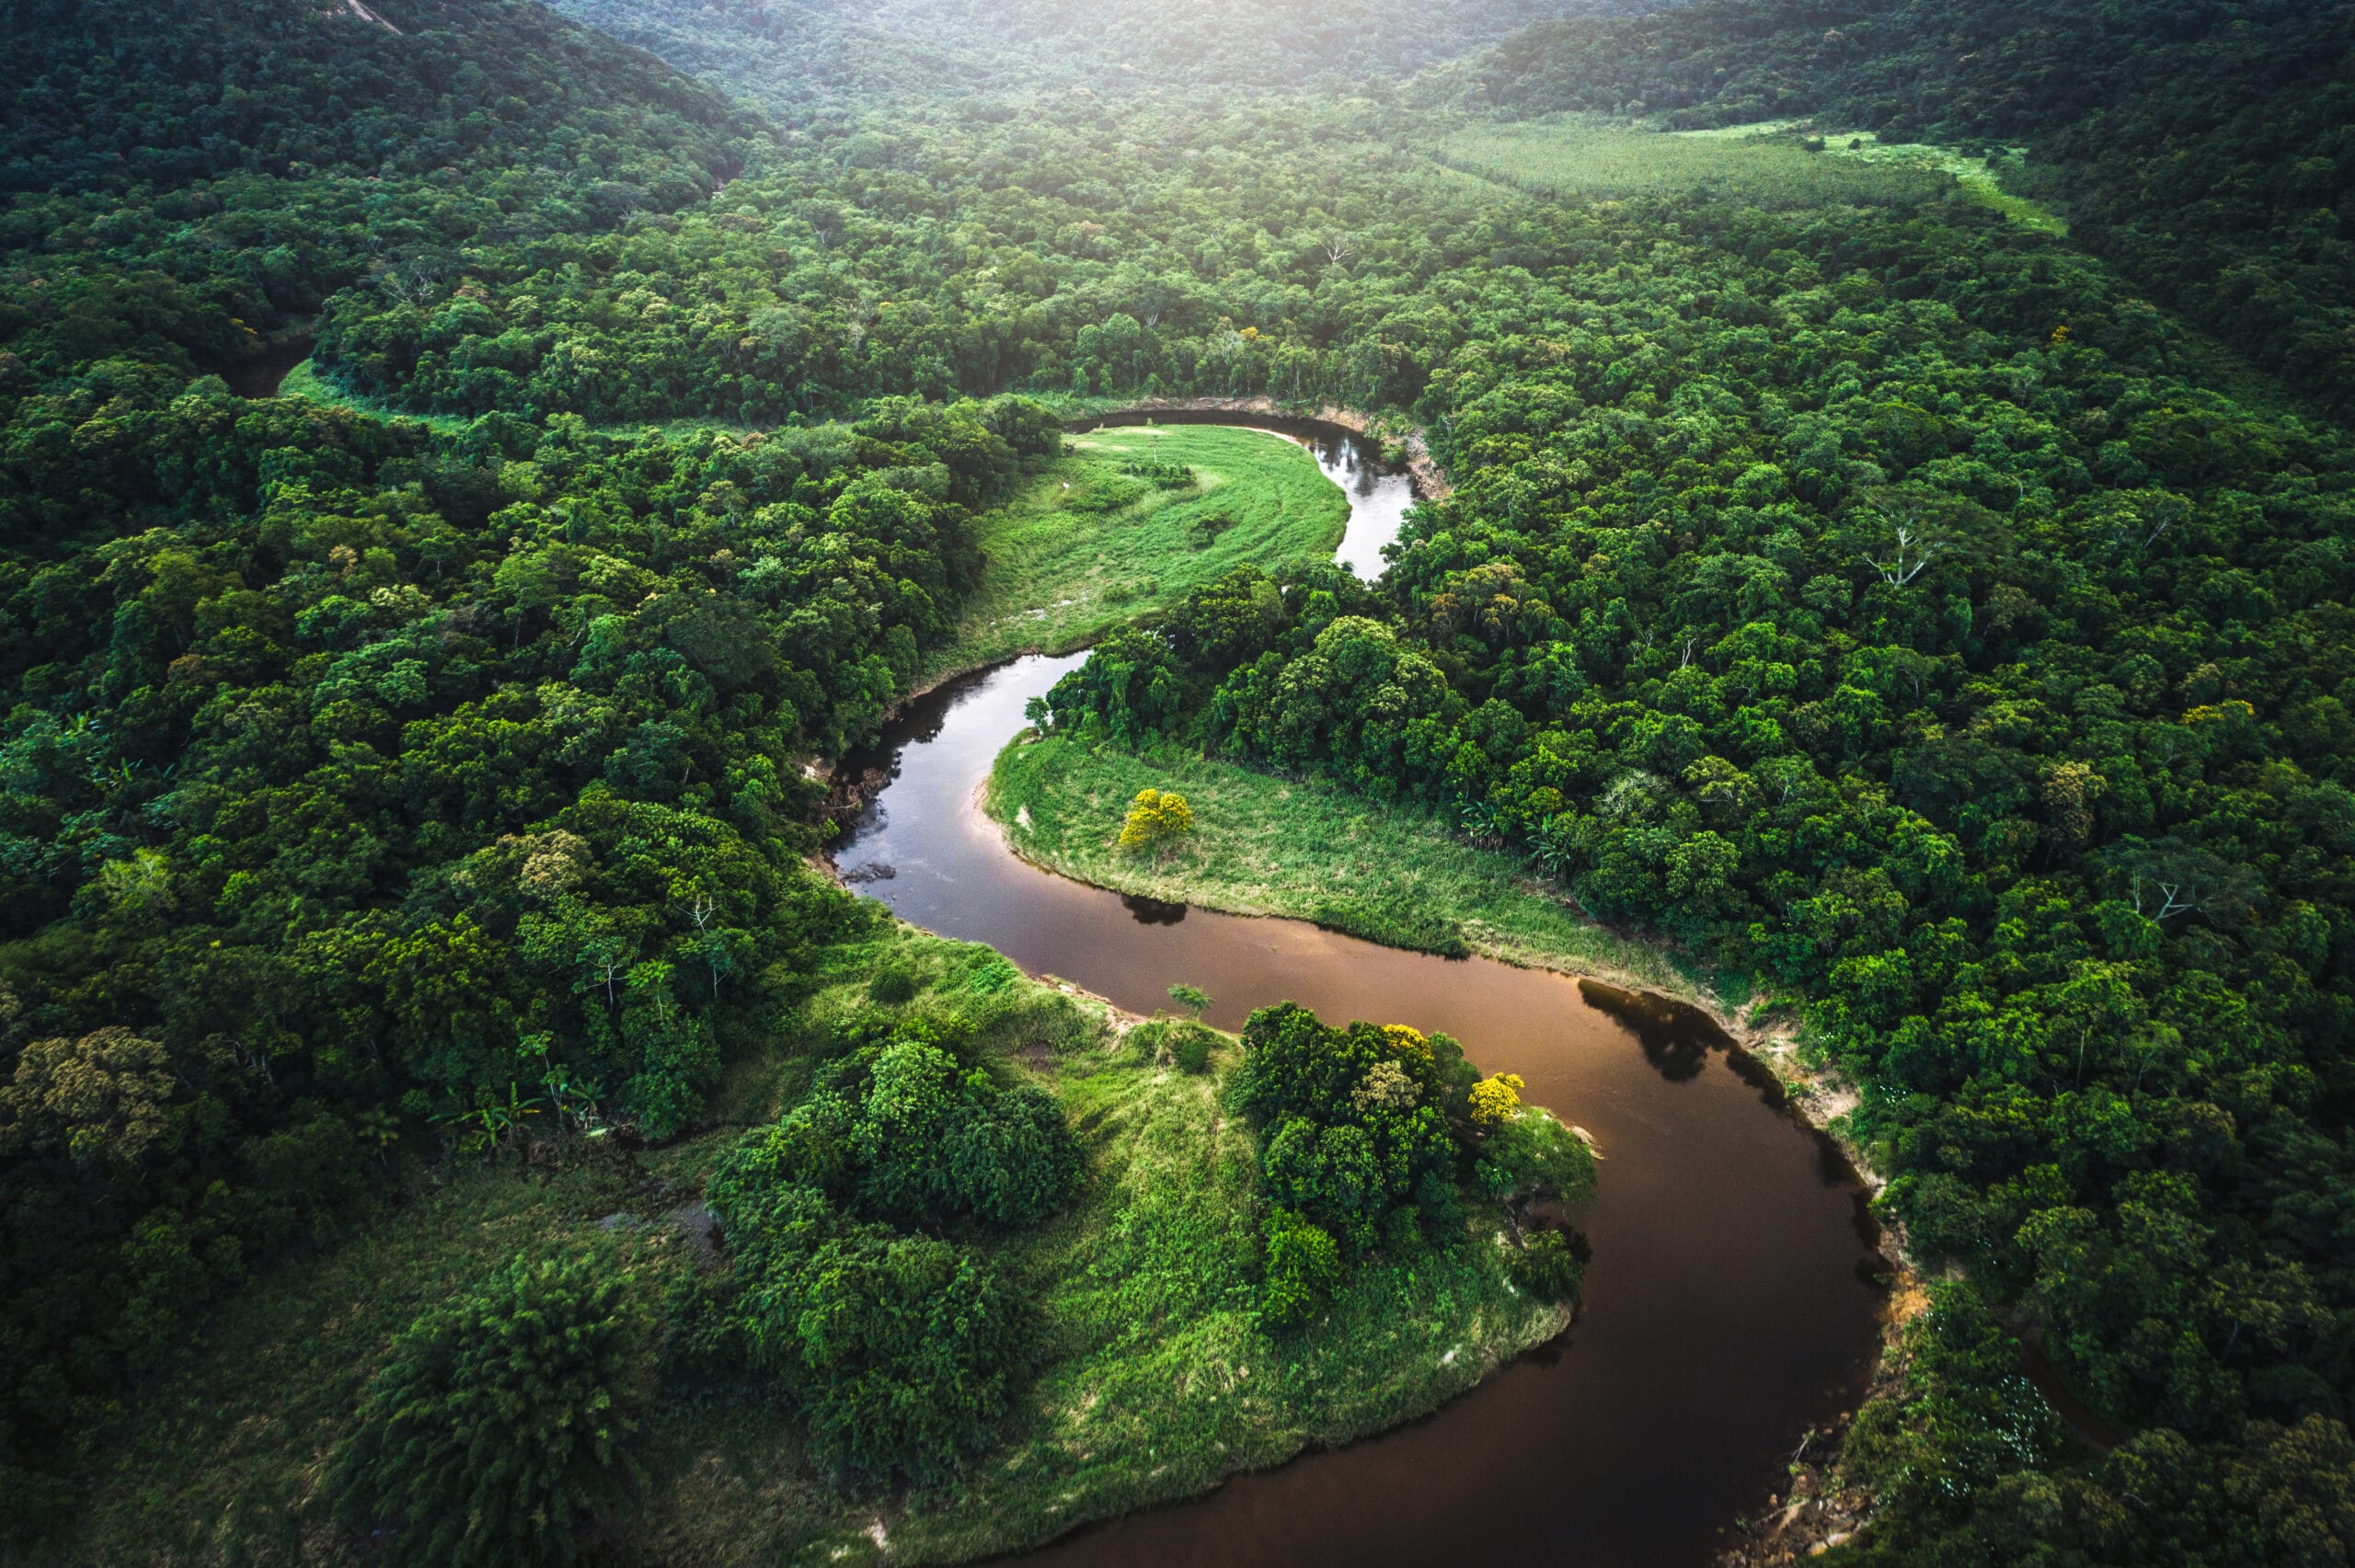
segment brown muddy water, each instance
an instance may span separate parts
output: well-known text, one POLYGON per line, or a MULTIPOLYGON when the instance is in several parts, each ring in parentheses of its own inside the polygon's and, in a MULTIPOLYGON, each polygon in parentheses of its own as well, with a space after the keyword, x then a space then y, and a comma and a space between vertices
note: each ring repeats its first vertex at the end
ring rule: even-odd
MULTIPOLYGON (((1042 871, 1017 858, 976 802, 996 753, 1024 727, 1023 705, 1086 658, 1028 657, 945 686, 914 704, 846 777, 879 766, 891 777, 839 844, 834 861, 846 880, 917 926, 992 945, 1033 974, 1055 974, 1140 1013, 1168 1006, 1167 987, 1189 981, 1216 998, 1208 1019, 1233 1030, 1258 1006, 1292 999, 1336 1023, 1360 1018, 1453 1034, 1482 1069, 1521 1073, 1526 1097, 1591 1132, 1602 1157, 1599 1196, 1584 1224, 1592 1251, 1580 1319, 1571 1330, 1427 1419, 1378 1437, 1231 1481, 1206 1497, 1089 1527, 1021 1561, 1022 1568, 1457 1568, 1502 1563, 1587 1568, 1700 1568, 1738 1514, 1779 1490, 1802 1432, 1855 1406, 1877 1354, 1879 1263, 1860 1184, 1832 1145, 1786 1110, 1770 1075, 1738 1054, 1707 1017, 1671 1002, 1545 972, 1397 951, 1290 921, 1246 918, 1118 895, 1042 871)), ((1413 497, 1405 476, 1382 474, 1372 446, 1336 428, 1265 420, 1306 445, 1351 500, 1351 523, 1338 555, 1371 580, 1413 497)))

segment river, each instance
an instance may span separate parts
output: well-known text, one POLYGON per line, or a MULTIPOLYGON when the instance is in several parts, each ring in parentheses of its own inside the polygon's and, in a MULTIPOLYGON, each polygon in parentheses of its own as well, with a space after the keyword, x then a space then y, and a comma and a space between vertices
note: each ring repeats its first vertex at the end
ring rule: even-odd
MULTIPOLYGON (((1453 1034, 1482 1070, 1521 1073, 1528 1099, 1590 1130, 1604 1162, 1586 1232, 1593 1251, 1579 1323, 1432 1417, 1382 1436, 1230 1482, 1206 1497, 1090 1527, 1024 1561, 1056 1566, 1546 1564, 1592 1568, 1705 1564, 1737 1513, 1778 1488, 1801 1431, 1855 1407, 1878 1347, 1874 1238, 1854 1172, 1701 1013, 1555 973, 1400 952, 1288 921, 1246 918, 1131 898, 1060 877, 1016 858, 976 802, 996 752, 1023 727, 1023 705, 1086 657, 1028 657, 942 688, 910 706, 868 761, 892 776, 837 850, 844 877, 915 925, 993 945, 1031 973, 1058 975, 1139 1013, 1167 1006, 1166 987, 1187 980, 1216 997, 1208 1020, 1232 1030, 1256 1007, 1290 998, 1337 1022, 1361 1018, 1453 1034)), ((1309 443, 1352 499, 1351 558, 1373 563, 1406 502, 1364 454, 1329 434, 1309 443)))

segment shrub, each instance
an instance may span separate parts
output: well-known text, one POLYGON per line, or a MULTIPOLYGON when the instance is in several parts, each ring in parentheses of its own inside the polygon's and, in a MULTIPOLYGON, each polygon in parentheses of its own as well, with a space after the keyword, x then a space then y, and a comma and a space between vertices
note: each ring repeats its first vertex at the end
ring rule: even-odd
POLYGON ((570 1562, 576 1530, 613 1499, 642 1486, 645 1474, 626 1450, 652 1390, 653 1340, 650 1320, 626 1278, 601 1257, 514 1262, 473 1295, 428 1310, 401 1335, 364 1397, 354 1429, 334 1454, 327 1486, 339 1513, 356 1525, 383 1525, 382 1562, 389 1565, 546 1564, 570 1562))
POLYGON ((1057 1104, 1034 1086, 1000 1092, 982 1071, 960 1072, 954 1059, 934 1047, 904 1042, 887 1047, 875 1059, 866 1100, 849 1137, 858 1165, 856 1186, 862 1207, 876 1217, 906 1223, 936 1224, 961 1213, 999 1228, 1036 1223, 1068 1200, 1085 1162, 1057 1104))
POLYGON ((1040 1090, 1025 1084, 1011 1091, 982 1094, 969 1103, 959 1125, 951 1133, 945 1150, 957 1204, 984 1224, 1003 1229, 1036 1224, 1063 1206, 1077 1185, 1085 1160, 1058 1104, 1040 1090))
POLYGON ((1297 1116, 1279 1125, 1264 1148, 1262 1165, 1267 1193, 1279 1204, 1308 1213, 1358 1251, 1371 1245, 1391 1195, 1372 1138, 1359 1126, 1321 1127, 1297 1116))
POLYGON ((1177 793, 1145 788, 1134 797, 1119 837, 1120 848, 1134 852, 1155 850, 1193 830, 1193 817, 1188 802, 1177 793))
POLYGON ((1261 1320, 1267 1326, 1277 1329, 1297 1327, 1317 1315, 1342 1277, 1338 1248, 1331 1235, 1299 1213, 1280 1207, 1271 1212, 1265 1224, 1266 1245, 1261 1320))
POLYGON ((775 1123, 747 1134, 719 1158, 706 1190, 707 1200, 724 1220, 738 1208, 781 1185, 802 1185, 839 1197, 846 1194, 856 1175, 856 1152, 853 1142, 856 1116, 856 1106, 838 1093, 820 1093, 794 1108, 775 1123))
POLYGON ((1595 1180, 1595 1163, 1592 1152, 1580 1138, 1541 1107, 1521 1107, 1491 1131, 1482 1144, 1476 1174, 1482 1187, 1494 1196, 1578 1204, 1592 1195, 1595 1180))
POLYGON ((1542 1299, 1563 1301, 1575 1299, 1582 1285, 1583 1266, 1564 1235, 1549 1229, 1530 1232, 1520 1246, 1509 1252, 1506 1262, 1508 1275, 1519 1288, 1542 1299))
POLYGON ((936 1222, 956 1207, 956 1184, 945 1154, 948 1138, 959 1116, 963 1087, 955 1059, 936 1047, 903 1041, 885 1047, 873 1063, 872 1075, 852 1139, 859 1162, 858 1191, 863 1206, 879 1217, 912 1223, 936 1222))
POLYGON ((778 1377, 806 1414, 813 1459, 830 1469, 880 1482, 899 1475, 922 1484, 938 1481, 993 1438, 1023 1360, 1023 1338, 1013 1298, 990 1269, 948 1242, 848 1222, 808 1252, 778 1253, 746 1294, 746 1335, 754 1365, 778 1377))
POLYGON ((1520 1105, 1520 1092, 1525 1083, 1517 1074, 1499 1073, 1480 1081, 1472 1086, 1467 1098, 1469 1116, 1476 1126, 1493 1127, 1508 1123, 1520 1105))
POLYGON ((1189 1073, 1201 1073, 1208 1069, 1212 1054, 1219 1041, 1215 1032, 1196 1023, 1187 1022, 1172 1025, 1166 1042, 1172 1059, 1180 1070, 1189 1073))
POLYGON ((894 1006, 903 1004, 916 996, 919 987, 914 978, 904 969, 893 967, 879 971, 869 982, 868 992, 870 999, 882 1005, 894 1006))

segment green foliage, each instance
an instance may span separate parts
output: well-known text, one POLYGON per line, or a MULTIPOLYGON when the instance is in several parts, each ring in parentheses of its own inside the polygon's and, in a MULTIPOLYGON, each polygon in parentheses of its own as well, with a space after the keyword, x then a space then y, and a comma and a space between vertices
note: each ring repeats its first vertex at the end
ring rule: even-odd
POLYGON ((1833 202, 1919 199, 1931 189, 1931 177, 1917 168, 1812 155, 1798 145, 1780 139, 1732 144, 1661 135, 1598 117, 1574 115, 1517 123, 1488 123, 1451 135, 1441 145, 1441 155, 1453 166, 1547 195, 1573 200, 1678 196, 1689 192, 1733 194, 1768 207, 1812 206, 1833 202))
MULTIPOLYGON (((0 967, 21 1002, 4 1024, 7 1507, 18 1527, 75 1496, 35 1474, 174 1346, 184 1314, 289 1250, 331 1242, 438 1146, 695 1127, 729 1063, 813 984, 817 952, 868 919, 810 873, 810 755, 843 751, 943 653, 1098 631, 1116 602, 1166 614, 1112 638, 1047 704, 1053 729, 1279 769, 1336 825, 1335 785, 1454 835, 1463 857, 1770 979, 1863 1093, 1854 1119, 1916 1245, 2037 1321, 2062 1375, 2136 1436, 2082 1475, 2029 1448, 1967 1444, 1884 1536, 1993 1561, 2063 1537, 2092 1562, 2149 1560, 2120 1499, 2178 1526, 2185 1561, 2266 1562, 2348 1533, 2277 1505, 2344 1471, 2349 878, 2349 460, 2341 429, 2281 415, 2146 299, 2179 307, 2335 418, 2346 413, 2346 17, 2339 9, 1731 1, 1553 22, 1401 95, 1375 77, 1528 20, 1521 5, 1390 7, 1138 8, 882 6, 779 31, 756 8, 585 11, 779 104, 784 129, 524 5, 66 6, 15 15, 0 270, 0 967), (1417 510, 1381 583, 1292 567, 1338 513, 1264 514, 1207 483, 1199 497, 1107 471, 1097 511, 1034 506, 1024 572, 969 641, 985 507, 1149 441, 1066 458, 1055 412, 1010 390, 1059 399, 1257 396, 1412 414, 1457 488, 1417 510), (2068 233, 2012 224, 1970 190, 1807 149, 1418 118, 1418 104, 1660 114, 1689 131, 1795 113, 1971 151, 1991 181, 2067 209, 2068 233), (1350 69, 1363 97, 1113 91, 1132 57, 1148 88, 1350 69), (1097 93, 858 109, 946 79, 1066 84, 1076 68, 1097 93), (231 395, 263 390, 317 321, 317 369, 369 408, 231 395), (1111 539, 1129 551, 1078 606, 1046 589, 1111 539), (640 437, 590 419, 770 426, 640 437)), ((929 1470, 988 1424, 995 1331, 919 1366, 906 1326, 991 1293, 958 1259, 862 1231, 861 1200, 978 1230, 1051 1206, 1054 1125, 942 1038, 904 1037, 824 1084, 775 1156, 780 1256, 839 1258, 851 1336, 825 1390, 946 1380, 951 1427, 894 1436, 929 1470), (879 1078, 891 1125, 947 1131, 934 1161, 858 1140, 879 1078)), ((1235 1076, 1287 1185, 1352 1250, 1457 1203, 1459 1064, 1396 1065, 1445 1135, 1408 1136, 1358 1033, 1272 1024, 1235 1076)), ((1441 915, 1376 879, 1317 895, 1334 921, 1424 945, 1498 940, 1461 883, 1441 915)), ((1961 1410, 2006 1386, 1976 1351, 1939 1371, 1961 1410)), ((970 975, 974 999, 1020 989, 1003 965, 970 975)))
MULTIPOLYGON (((1982 150, 2005 184, 2067 203, 2074 237, 2344 419, 2355 370, 2355 297, 2344 269, 2322 263, 2315 213, 2342 210, 2355 170, 2344 153, 2355 113, 2343 88, 2355 51, 2355 22, 2342 7, 2228 4, 2126 9, 2082 0, 2034 5, 1986 0, 1959 6, 1924 0, 1868 0, 1828 8, 1800 0, 1710 0, 1639 22, 1596 14, 1541 23, 1509 40, 1448 85, 1518 112, 1589 109, 1646 112, 1678 127, 1727 127, 1805 114, 1825 128, 1867 127, 1892 138, 1982 150)), ((1671 166, 1693 155, 1662 149, 1671 166)))
POLYGON ((902 1005, 912 1000, 917 993, 919 987, 916 979, 904 969, 893 967, 879 970, 869 983, 868 994, 875 1002, 889 1006, 902 1005))
POLYGON ((1167 1047, 1173 1061, 1181 1070, 1190 1073, 1200 1073, 1208 1070, 1212 1054, 1219 1043, 1219 1036, 1212 1031, 1197 1024, 1189 1023, 1169 1030, 1167 1047))
POLYGON ((1012 1380, 1024 1364, 1025 1344, 1015 1299, 989 1267, 947 1242, 850 1223, 804 1251, 775 1237, 763 1242, 761 1275, 747 1286, 742 1304, 744 1334, 754 1367, 776 1378, 803 1411, 813 1455, 829 1468, 877 1482, 901 1475, 918 1482, 937 1482, 993 1438, 1007 1408, 1012 1380))
POLYGON ((1264 1279, 1260 1317, 1268 1326, 1281 1330, 1300 1328, 1317 1316, 1345 1276, 1338 1249, 1331 1235, 1298 1213, 1280 1207, 1270 1211, 1264 1227, 1264 1279))
POLYGON ((836 1064, 823 1087, 772 1124, 740 1139, 718 1162, 706 1192, 737 1260, 738 1279, 724 1300, 689 1303, 688 1328, 698 1355, 723 1362, 738 1347, 750 1368, 776 1381, 804 1414, 813 1451, 833 1471, 874 1481, 938 1482, 994 1438, 1032 1349, 1016 1298, 989 1264, 954 1242, 893 1230, 964 1219, 997 1231, 1033 1226, 1070 1202, 1086 1162, 1059 1105, 1035 1085, 998 1089, 982 1069, 965 1070, 952 1051, 971 1048, 971 1024, 914 1017, 836 1064))
POLYGON ((1532 1230, 1508 1253, 1506 1267, 1516 1286, 1539 1299, 1558 1302, 1575 1301, 1582 1287, 1583 1266, 1564 1233, 1549 1229, 1532 1230))
POLYGON ((1542 1107, 1522 1106, 1481 1139, 1475 1177, 1481 1188, 1497 1196, 1574 1206, 1592 1198, 1596 1177, 1595 1159, 1588 1143, 1542 1107))
POLYGON ((357 1414, 353 1432, 334 1457, 328 1486, 339 1512, 362 1534, 376 1537, 387 1564, 564 1563, 575 1560, 577 1531, 626 1499, 646 1479, 630 1449, 652 1391, 653 1340, 650 1312, 606 1260, 592 1254, 514 1262, 473 1295, 426 1312, 398 1338, 357 1414))
POLYGON ((1329 557, 1346 528, 1347 501, 1302 447, 1265 430, 1207 425, 1112 427, 1072 438, 1063 457, 974 523, 985 565, 952 646, 940 656, 943 668, 963 668, 1027 648, 1059 650, 1095 642, 1252 563, 1278 575, 1304 573, 1329 557), (1199 487, 1179 491, 1143 489, 1114 470, 1150 441, 1200 480, 1199 487))
POLYGON ((1242 1059, 1228 1084, 1230 1100, 1260 1130, 1262 1175, 1271 1202, 1305 1216, 1355 1255, 1374 1247, 1384 1219, 1400 1205, 1413 1202, 1431 1219, 1451 1218, 1467 1125, 1461 1119, 1465 1093, 1476 1076, 1454 1041, 1446 1036, 1426 1037, 1409 1028, 1361 1024, 1333 1030, 1296 1004, 1283 1003, 1256 1011, 1246 1027, 1242 1059))

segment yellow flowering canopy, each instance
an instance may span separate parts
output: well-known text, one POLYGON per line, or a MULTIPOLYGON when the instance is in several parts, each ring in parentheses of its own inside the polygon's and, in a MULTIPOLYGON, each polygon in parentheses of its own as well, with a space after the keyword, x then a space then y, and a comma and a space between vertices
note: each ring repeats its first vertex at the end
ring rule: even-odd
POLYGON ((1136 851, 1155 848, 1191 830, 1194 822, 1190 807, 1182 795, 1148 787, 1140 791, 1132 803, 1118 841, 1122 849, 1136 851))
POLYGON ((1485 1079, 1473 1086, 1468 1094, 1470 1118, 1480 1127, 1494 1127, 1510 1118, 1521 1104, 1520 1093, 1525 1083, 1518 1074, 1499 1073, 1485 1079))

